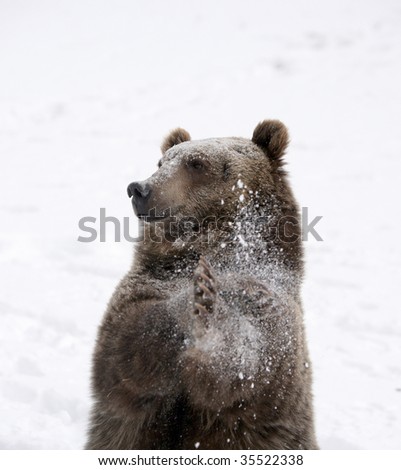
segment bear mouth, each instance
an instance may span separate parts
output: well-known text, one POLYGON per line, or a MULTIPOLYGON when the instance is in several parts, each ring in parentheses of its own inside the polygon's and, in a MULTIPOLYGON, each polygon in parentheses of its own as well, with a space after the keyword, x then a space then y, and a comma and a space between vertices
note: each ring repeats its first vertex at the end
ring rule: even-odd
POLYGON ((162 210, 158 210, 154 205, 153 207, 148 204, 143 203, 142 201, 138 201, 132 196, 131 201, 132 207, 135 214, 139 219, 149 223, 154 222, 162 221, 170 217, 171 217, 171 209, 169 208, 162 210))
POLYGON ((146 211, 147 209, 137 206, 133 200, 132 203, 134 212, 138 219, 146 223, 168 222, 169 223, 179 223, 180 219, 183 217, 179 207, 174 209, 174 212, 171 207, 163 209, 157 209, 154 205, 150 210, 146 211))
POLYGON ((168 220, 173 218, 171 208, 169 208, 162 210, 157 211, 155 206, 147 212, 146 213, 141 211, 141 212, 137 210, 136 209, 134 205, 134 210, 138 218, 143 221, 149 223, 160 222, 168 220))

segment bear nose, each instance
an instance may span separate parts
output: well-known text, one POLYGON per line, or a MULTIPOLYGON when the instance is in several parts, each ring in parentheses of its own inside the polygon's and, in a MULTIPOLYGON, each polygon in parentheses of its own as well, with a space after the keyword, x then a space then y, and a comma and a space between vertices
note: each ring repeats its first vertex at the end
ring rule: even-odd
POLYGON ((138 201, 143 201, 149 197, 151 191, 149 185, 145 183, 135 182, 131 183, 130 183, 127 189, 128 196, 133 198, 138 201))
POLYGON ((131 199, 132 205, 135 213, 138 217, 147 216, 149 209, 149 204, 151 192, 151 188, 149 184, 145 183, 137 182, 133 182, 128 186, 127 191, 128 195, 131 199))

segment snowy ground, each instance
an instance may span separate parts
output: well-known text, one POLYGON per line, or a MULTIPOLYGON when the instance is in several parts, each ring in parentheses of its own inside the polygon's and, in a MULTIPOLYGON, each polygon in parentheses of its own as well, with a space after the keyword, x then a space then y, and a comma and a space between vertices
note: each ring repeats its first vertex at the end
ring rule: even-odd
POLYGON ((89 215, 99 217, 100 206, 116 217, 130 216, 134 232, 134 219, 125 190, 127 183, 148 177, 155 168, 160 140, 169 129, 179 125, 188 129, 194 138, 231 135, 250 136, 256 123, 263 118, 279 118, 289 126, 292 138, 288 159, 293 185, 301 205, 309 207, 310 216, 324 215, 318 227, 324 242, 307 241, 307 271, 304 294, 307 327, 314 366, 317 428, 320 445, 327 449, 401 449, 401 318, 398 297, 400 278, 399 220, 401 72, 401 5, 399 0, 273 1, 112 1, 16 1, 0 3, 0 273, 1 279, 0 302, 0 448, 29 449, 82 448, 89 406, 89 370, 96 329, 113 288, 130 264, 132 247, 128 242, 78 243, 78 218, 89 215))

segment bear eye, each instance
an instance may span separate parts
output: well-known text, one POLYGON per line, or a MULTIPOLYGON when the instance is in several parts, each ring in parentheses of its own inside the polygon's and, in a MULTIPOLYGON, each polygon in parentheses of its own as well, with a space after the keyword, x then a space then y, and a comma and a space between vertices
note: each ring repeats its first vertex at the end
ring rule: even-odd
POLYGON ((197 159, 193 159, 188 162, 188 166, 193 169, 197 170, 201 170, 203 169, 205 165, 204 164, 201 160, 197 159))

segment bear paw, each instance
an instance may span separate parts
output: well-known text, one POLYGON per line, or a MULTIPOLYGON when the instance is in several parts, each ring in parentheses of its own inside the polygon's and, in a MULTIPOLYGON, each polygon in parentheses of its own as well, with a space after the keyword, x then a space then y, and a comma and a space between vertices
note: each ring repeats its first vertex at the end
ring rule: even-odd
POLYGON ((211 267, 207 260, 202 256, 201 256, 197 267, 194 273, 194 313, 203 317, 207 317, 207 315, 213 313, 216 297, 215 279, 213 275, 211 267))

